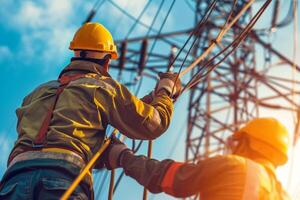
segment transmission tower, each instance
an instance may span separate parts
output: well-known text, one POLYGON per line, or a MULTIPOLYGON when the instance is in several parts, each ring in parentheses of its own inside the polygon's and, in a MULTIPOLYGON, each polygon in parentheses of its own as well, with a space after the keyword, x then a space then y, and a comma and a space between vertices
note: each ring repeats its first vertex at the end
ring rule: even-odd
MULTIPOLYGON (((213 71, 202 81, 191 89, 188 105, 188 117, 187 128, 186 153, 185 157, 187 161, 195 161, 202 158, 219 154, 224 150, 224 139, 250 119, 260 116, 261 111, 267 109, 283 110, 297 115, 298 102, 295 102, 295 95, 297 99, 300 91, 293 91, 292 82, 297 89, 300 82, 292 80, 291 76, 276 76, 273 71, 281 67, 290 72, 294 69, 298 74, 300 67, 273 48, 271 43, 265 41, 271 30, 279 26, 283 26, 283 22, 277 22, 277 16, 279 1, 270 5, 275 7, 272 17, 272 24, 264 29, 252 31, 236 50, 231 54, 213 71), (258 50, 264 54, 263 58, 256 59, 258 50)), ((187 30, 160 34, 117 41, 120 49, 120 58, 118 63, 113 63, 112 67, 118 69, 120 73, 127 72, 135 73, 135 80, 139 79, 140 75, 155 79, 156 74, 160 71, 177 70, 183 60, 183 56, 179 57, 173 66, 169 66, 176 54, 176 50, 180 49, 188 35, 194 27, 187 30), (154 41, 161 50, 148 52, 154 41)), ((214 39, 221 29, 221 25, 228 19, 229 11, 234 16, 248 1, 237 1, 233 9, 233 1, 225 1, 221 3, 217 3, 206 25, 199 35, 196 35, 199 39, 185 65, 190 63, 205 50, 214 39)), ((222 42, 211 52, 210 57, 215 55, 236 38, 247 24, 253 14, 249 9, 230 30, 222 42)), ((195 26, 204 16, 211 1, 207 0, 197 0, 189 3, 195 13, 195 26)), ((191 74, 192 75, 197 71, 196 67, 191 74)), ((187 49, 182 52, 187 53, 187 49)), ((218 62, 217 58, 214 62, 218 62)))
MULTIPOLYGON (((270 43, 265 42, 262 38, 269 34, 268 27, 264 30, 253 30, 249 36, 244 40, 240 47, 236 50, 201 82, 191 90, 188 109, 189 109, 186 150, 185 161, 196 161, 203 158, 219 154, 224 150, 226 137, 233 132, 250 119, 260 116, 260 113, 268 109, 292 112, 295 117, 300 103, 295 101, 299 98, 299 82, 292 80, 291 75, 287 73, 283 74, 275 75, 279 67, 284 71, 299 73, 299 66, 295 65, 289 60, 272 47, 270 43), (265 54, 263 61, 257 59, 258 52, 262 51, 262 47, 265 54)), ((232 1, 225 1, 221 4, 218 3, 209 26, 205 26, 205 30, 201 35, 201 41, 195 49, 195 55, 197 55, 207 47, 214 37, 213 33, 220 31, 219 24, 223 24, 232 5, 232 1)), ((251 10, 242 17, 227 36, 223 45, 226 46, 226 42, 231 42, 248 22, 251 15, 251 10)), ((196 17, 196 21, 203 17, 201 10, 209 5, 210 1, 206 0, 200 0, 195 3, 196 17)), ((272 24, 275 27, 276 20, 279 2, 274 4, 274 10, 272 24)), ((248 1, 237 1, 237 5, 238 11, 248 1)), ((216 52, 221 51, 217 47, 216 52)))
MULTIPOLYGON (((295 137, 299 131, 299 110, 300 82, 295 80, 291 74, 299 75, 300 67, 287 58, 278 50, 272 46, 269 37, 275 29, 284 27, 292 22, 292 18, 289 13, 280 23, 278 17, 281 0, 272 2, 273 12, 270 17, 270 26, 262 29, 253 29, 236 50, 232 53, 217 67, 200 82, 191 88, 188 94, 189 98, 187 107, 188 111, 185 157, 186 162, 196 162, 201 159, 216 155, 222 154, 225 148, 225 139, 234 131, 251 119, 259 116, 263 113, 271 111, 275 115, 276 111, 284 112, 294 117, 295 137)), ((118 70, 119 78, 126 77, 132 77, 127 80, 123 80, 127 86, 133 86, 138 83, 142 84, 141 78, 155 80, 158 72, 178 70, 189 50, 185 48, 173 64, 174 58, 198 23, 206 14, 208 8, 212 1, 208 0, 186 1, 195 15, 195 26, 188 29, 162 33, 156 30, 152 30, 155 34, 116 41, 120 50, 120 59, 116 62, 112 63, 111 67, 118 70), (131 76, 123 76, 125 72, 131 76)), ((217 3, 201 32, 193 35, 199 39, 186 59, 185 67, 187 66, 206 50, 222 29, 222 24, 230 21, 247 2, 246 0, 230 1, 225 0, 217 3)), ((198 64, 189 75, 193 77, 206 61, 221 52, 221 57, 227 53, 223 49, 237 38, 247 25, 254 14, 253 9, 249 8, 229 31, 223 39, 214 49, 207 58, 198 64)), ((216 57, 211 65, 219 62, 222 58, 216 57)), ((137 20, 136 23, 144 24, 137 20)))

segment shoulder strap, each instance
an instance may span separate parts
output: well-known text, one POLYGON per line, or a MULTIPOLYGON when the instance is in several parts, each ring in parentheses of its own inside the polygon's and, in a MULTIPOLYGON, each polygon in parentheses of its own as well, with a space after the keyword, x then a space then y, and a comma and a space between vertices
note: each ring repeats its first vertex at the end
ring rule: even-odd
POLYGON ((63 91, 64 89, 70 82, 83 77, 86 75, 84 74, 74 74, 72 75, 63 75, 57 80, 61 83, 60 84, 55 94, 55 99, 51 106, 49 108, 43 121, 39 131, 34 141, 33 142, 33 147, 43 147, 43 146, 46 142, 46 136, 53 114, 57 101, 60 95, 63 91))

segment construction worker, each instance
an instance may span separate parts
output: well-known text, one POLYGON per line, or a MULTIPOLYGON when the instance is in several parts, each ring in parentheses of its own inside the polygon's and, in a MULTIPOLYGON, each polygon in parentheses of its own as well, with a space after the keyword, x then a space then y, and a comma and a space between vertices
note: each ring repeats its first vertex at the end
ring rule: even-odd
POLYGON ((288 131, 280 122, 273 118, 256 118, 248 123, 230 137, 229 144, 232 154, 212 157, 200 161, 196 164, 191 164, 178 162, 168 159, 161 161, 150 159, 144 156, 136 156, 122 143, 113 137, 113 142, 105 152, 106 158, 106 165, 109 169, 114 168, 121 167, 125 170, 125 174, 135 179, 149 190, 154 193, 164 192, 175 197, 185 197, 200 194, 200 200, 285 200, 289 198, 276 177, 275 168, 287 162, 288 138, 288 131))
MULTIPOLYGON (((160 78, 153 92, 146 96, 141 100, 130 93, 127 88, 113 79, 108 73, 110 60, 118 58, 117 50, 110 32, 102 25, 98 23, 86 23, 76 32, 70 44, 69 49, 75 52, 70 64, 63 69, 58 80, 51 81, 39 86, 25 98, 21 107, 16 110, 18 121, 17 126, 18 138, 8 160, 8 168, 1 182, 0 191, 0 199, 59 199, 93 155, 103 143, 107 126, 112 125, 129 138, 151 140, 160 136, 169 126, 173 110, 173 98, 177 96, 181 89, 180 79, 176 81, 177 75, 169 72, 159 74, 160 78)), ((69 198, 74 199, 93 199, 92 175, 88 175, 69 198)), ((97 162, 96 168, 101 168, 102 164, 97 162)))

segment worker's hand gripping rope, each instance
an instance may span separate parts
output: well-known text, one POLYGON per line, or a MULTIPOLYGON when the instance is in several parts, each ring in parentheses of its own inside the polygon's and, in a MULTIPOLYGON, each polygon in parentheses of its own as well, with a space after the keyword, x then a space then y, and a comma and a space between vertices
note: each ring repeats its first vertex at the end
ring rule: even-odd
POLYGON ((182 85, 177 73, 169 72, 161 73, 161 71, 158 75, 160 79, 157 84, 155 88, 155 94, 159 94, 162 90, 164 90, 170 98, 175 99, 179 96, 181 91, 182 85))
POLYGON ((106 168, 110 170, 113 169, 121 167, 120 159, 121 155, 124 151, 132 151, 123 143, 113 134, 112 134, 110 138, 110 142, 111 141, 109 145, 105 150, 101 158, 102 160, 103 158, 103 162, 106 168))

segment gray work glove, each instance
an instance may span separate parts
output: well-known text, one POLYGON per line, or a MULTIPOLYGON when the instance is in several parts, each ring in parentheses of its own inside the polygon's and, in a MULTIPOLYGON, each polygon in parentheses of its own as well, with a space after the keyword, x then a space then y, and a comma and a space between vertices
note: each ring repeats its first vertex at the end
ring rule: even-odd
POLYGON ((102 157, 105 167, 110 170, 113 169, 121 167, 120 162, 120 158, 122 153, 126 151, 132 151, 114 135, 111 136, 111 141, 109 145, 104 152, 102 157))
POLYGON ((161 73, 161 71, 158 75, 160 79, 157 84, 155 90, 155 94, 158 94, 162 90, 166 91, 167 95, 169 95, 171 99, 176 99, 180 94, 182 87, 181 81, 179 77, 177 79, 178 73, 169 72, 161 73), (176 84, 175 82, 176 80, 176 84), (173 89, 174 87, 174 91, 173 89))

